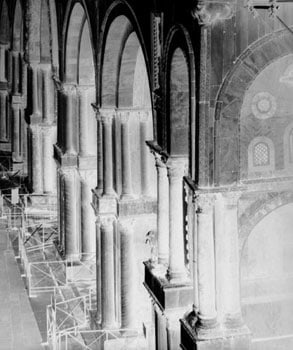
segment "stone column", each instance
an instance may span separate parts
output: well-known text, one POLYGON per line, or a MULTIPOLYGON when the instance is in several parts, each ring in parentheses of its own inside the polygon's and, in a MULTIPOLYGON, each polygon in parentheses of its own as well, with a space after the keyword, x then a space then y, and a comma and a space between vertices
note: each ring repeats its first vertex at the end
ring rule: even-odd
POLYGON ((83 171, 81 179, 81 231, 82 253, 83 253, 82 260, 88 260, 92 258, 95 254, 96 249, 95 248, 95 217, 93 208, 91 207, 92 191, 91 193, 92 184, 92 179, 96 177, 96 171, 83 171))
POLYGON ((101 119, 103 131, 103 195, 114 195, 113 182, 113 156, 112 133, 112 120, 114 115, 113 110, 108 111, 102 110, 104 111, 100 111, 101 115, 101 119))
POLYGON ((19 88, 20 72, 19 68, 20 58, 20 53, 17 51, 12 51, 13 72, 13 76, 12 89, 14 95, 16 95, 20 93, 19 88))
POLYGON ((48 124, 52 124, 54 119, 54 99, 52 85, 51 74, 51 66, 49 65, 42 65, 42 90, 43 102, 42 100, 43 106, 43 119, 44 123, 48 124))
POLYGON ((8 70, 7 79, 10 84, 12 84, 13 76, 13 52, 14 51, 10 50, 8 52, 8 70))
POLYGON ((152 113, 148 111, 142 112, 139 112, 140 122, 140 137, 141 143, 140 141, 141 155, 141 180, 142 178, 141 187, 141 192, 143 196, 150 196, 152 185, 150 179, 150 166, 149 153, 145 141, 147 141, 149 136, 148 133, 148 124, 151 114, 152 113))
POLYGON ((75 178, 74 169, 64 172, 64 195, 65 199, 64 203, 65 221, 65 250, 66 258, 75 261, 79 260, 79 242, 77 226, 77 214, 76 191, 75 178))
POLYGON ((65 147, 66 153, 71 154, 75 154, 76 152, 74 144, 74 131, 75 133, 74 126, 75 115, 74 104, 74 99, 76 91, 75 87, 74 85, 64 84, 64 93, 66 97, 66 110, 64 130, 65 134, 65 147))
MULTIPOLYGON (((32 148, 31 152, 32 156, 32 184, 33 192, 36 193, 42 193, 43 191, 42 173, 43 169, 42 156, 42 141, 41 128, 37 125, 32 125, 30 126, 31 132, 31 140, 32 148)), ((45 175, 48 176, 48 174, 45 175)))
POLYGON ((1 82, 5 82, 7 81, 6 76, 6 62, 5 58, 6 54, 6 45, 0 44, 0 80, 1 82))
POLYGON ((5 90, 0 90, 0 140, 3 141, 7 141, 8 137, 7 136, 7 112, 6 108, 7 100, 7 91, 5 90))
POLYGON ((102 316, 102 327, 105 329, 113 329, 117 327, 115 313, 115 285, 114 272, 115 274, 114 265, 114 216, 103 216, 100 221, 101 243, 101 294, 102 316))
POLYGON ((44 127, 43 132, 43 170, 44 168, 43 177, 43 182, 44 192, 47 193, 51 193, 57 191, 54 187, 56 183, 56 167, 53 156, 53 147, 54 141, 53 141, 55 130, 55 128, 49 127, 44 127))
POLYGON ((168 160, 167 165, 169 181, 169 259, 168 276, 171 283, 186 281, 187 273, 185 265, 184 242, 183 217, 183 177, 186 172, 187 160, 178 158, 178 159, 172 158, 168 160))
POLYGON ((13 125, 12 141, 13 161, 16 162, 21 162, 22 160, 21 154, 20 151, 20 124, 20 107, 21 107, 20 103, 12 103, 12 107, 13 125))
POLYGON ((222 283, 222 293, 224 320, 226 327, 231 328, 236 328, 243 325, 240 302, 240 277, 239 270, 240 266, 239 255, 238 221, 238 200, 241 194, 240 192, 228 192, 224 194, 224 225, 222 241, 223 254, 222 257, 223 270, 221 275, 222 283))
POLYGON ((121 149, 122 155, 122 199, 126 199, 133 198, 132 182, 131 159, 131 155, 129 135, 129 122, 131 115, 129 111, 119 111, 119 113, 121 124, 122 151, 121 149))
POLYGON ((159 264, 168 265, 169 259, 169 186, 168 182, 167 169, 166 165, 159 156, 156 156, 157 180, 157 226, 158 248, 158 260, 159 264))
POLYGON ((213 195, 207 194, 200 194, 197 199, 197 236, 198 240, 197 245, 197 252, 194 252, 195 257, 197 254, 198 284, 198 299, 199 303, 198 322, 198 327, 204 339, 209 333, 210 329, 215 328, 217 321, 216 305, 215 286, 215 267, 214 244, 214 231, 213 210, 214 200, 213 195))
POLYGON ((31 68, 32 82, 32 114, 36 116, 40 114, 38 96, 38 71, 39 67, 38 63, 32 63, 30 67, 31 68))
POLYGON ((134 230, 134 220, 128 219, 119 220, 119 224, 121 241, 121 328, 126 328, 130 329, 134 328, 136 324, 135 319, 135 305, 134 300, 136 300, 136 296, 135 294, 137 281, 135 273, 135 269, 136 263, 135 258, 134 235, 133 228, 134 230))

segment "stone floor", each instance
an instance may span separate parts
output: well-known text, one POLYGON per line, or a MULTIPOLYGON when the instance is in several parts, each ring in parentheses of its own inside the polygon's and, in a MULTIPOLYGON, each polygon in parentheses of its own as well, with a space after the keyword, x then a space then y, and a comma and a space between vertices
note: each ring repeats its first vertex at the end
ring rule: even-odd
POLYGON ((42 345, 42 338, 33 312, 30 303, 17 263, 15 259, 14 252, 7 233, 5 220, 0 219, 0 350, 36 350, 45 349, 42 345))

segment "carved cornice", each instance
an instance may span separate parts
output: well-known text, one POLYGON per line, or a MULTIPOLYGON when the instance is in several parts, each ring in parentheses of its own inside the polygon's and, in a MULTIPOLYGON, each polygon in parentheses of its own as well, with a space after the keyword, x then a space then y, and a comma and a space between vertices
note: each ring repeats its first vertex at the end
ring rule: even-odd
POLYGON ((192 16, 198 21, 199 25, 204 26, 209 26, 219 21, 230 19, 233 15, 235 6, 234 2, 227 0, 226 1, 220 0, 198 0, 196 5, 192 12, 192 16))

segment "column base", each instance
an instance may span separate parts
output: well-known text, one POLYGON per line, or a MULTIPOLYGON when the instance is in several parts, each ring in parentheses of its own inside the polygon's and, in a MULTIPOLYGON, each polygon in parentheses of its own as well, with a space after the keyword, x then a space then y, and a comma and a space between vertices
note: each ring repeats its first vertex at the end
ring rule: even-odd
POLYGON ((188 315, 186 319, 181 319, 181 348, 185 350, 237 350, 247 350, 251 349, 251 339, 250 332, 246 326, 243 326, 237 329, 235 329, 231 332, 224 329, 218 327, 209 329, 202 329, 198 328, 197 322, 195 326, 191 324, 190 319, 190 315, 188 315))
POLYGON ((166 276, 170 284, 180 284, 185 283, 191 280, 188 277, 187 271, 174 272, 174 271, 167 270, 167 272, 166 276))

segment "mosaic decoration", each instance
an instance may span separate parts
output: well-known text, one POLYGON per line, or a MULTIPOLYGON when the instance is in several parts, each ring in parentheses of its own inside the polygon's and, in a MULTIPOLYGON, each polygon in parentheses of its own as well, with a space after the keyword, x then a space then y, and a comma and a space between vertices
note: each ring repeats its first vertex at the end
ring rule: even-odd
POLYGON ((252 107, 251 105, 253 115, 257 118, 262 120, 270 118, 274 116, 277 108, 277 105, 275 97, 268 92, 258 92, 254 97, 252 101, 252 107))

